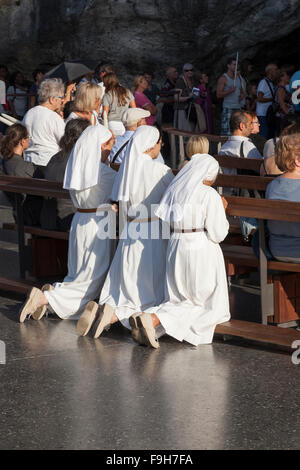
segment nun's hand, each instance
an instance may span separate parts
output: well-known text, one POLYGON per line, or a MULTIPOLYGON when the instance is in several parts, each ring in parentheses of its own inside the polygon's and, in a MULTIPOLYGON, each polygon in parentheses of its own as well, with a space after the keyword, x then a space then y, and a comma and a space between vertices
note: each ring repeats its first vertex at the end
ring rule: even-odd
POLYGON ((224 196, 221 197, 224 208, 226 210, 228 206, 228 203, 224 196))

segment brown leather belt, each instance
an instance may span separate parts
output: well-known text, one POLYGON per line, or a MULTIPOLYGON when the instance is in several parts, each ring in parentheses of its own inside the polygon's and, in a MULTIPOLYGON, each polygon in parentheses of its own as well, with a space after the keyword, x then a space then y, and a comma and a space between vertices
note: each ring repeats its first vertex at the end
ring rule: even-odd
POLYGON ((98 209, 97 208, 89 209, 83 209, 77 208, 77 212, 84 213, 96 213, 98 209))
POLYGON ((190 229, 171 229, 171 232, 174 233, 192 233, 205 232, 205 229, 201 229, 194 228, 190 229))

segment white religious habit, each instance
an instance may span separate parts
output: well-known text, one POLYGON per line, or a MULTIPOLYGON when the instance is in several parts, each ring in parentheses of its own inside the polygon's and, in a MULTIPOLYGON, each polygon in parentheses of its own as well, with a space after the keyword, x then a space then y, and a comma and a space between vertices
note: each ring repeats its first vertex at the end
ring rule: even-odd
POLYGON ((101 145, 111 139, 111 132, 100 124, 88 128, 81 134, 70 155, 64 176, 64 188, 69 190, 73 204, 80 210, 91 210, 91 212, 76 212, 72 221, 69 239, 68 264, 68 273, 63 282, 55 284, 54 289, 44 292, 51 307, 60 318, 77 320, 80 316, 85 307, 86 303, 99 297, 104 282, 112 259, 115 246, 115 240, 108 238, 98 237, 99 223, 108 215, 103 209, 111 209, 109 198, 116 174, 109 166, 101 162, 101 145))
MULTIPOLYGON (((116 137, 115 143, 112 149, 109 157, 110 161, 110 162, 115 161, 113 162, 120 165, 125 157, 128 144, 129 146, 130 141, 133 136, 135 132, 136 131, 132 131, 126 130, 126 131, 123 135, 119 136, 116 137), (115 157, 116 153, 121 149, 121 151, 115 159, 115 157)), ((154 162, 159 163, 165 163, 162 155, 159 152, 158 158, 154 160, 154 162)), ((133 108, 131 109, 135 109, 137 108, 133 108)))
POLYGON ((203 184, 204 180, 211 181, 215 179, 219 170, 219 166, 215 159, 209 155, 203 154, 193 155, 190 161, 178 174, 168 188, 155 214, 171 225, 172 232, 168 245, 166 264, 166 301, 155 310, 148 309, 148 313, 156 313, 165 332, 179 341, 186 341, 194 345, 211 343, 216 325, 230 320, 227 280, 222 250, 219 245, 227 235, 229 227, 221 197, 212 187, 203 184))
POLYGON ((121 235, 117 249, 102 290, 99 302, 101 305, 108 304, 113 307, 117 316, 125 327, 130 328, 128 319, 132 315, 146 308, 160 304, 164 298, 165 261, 166 257, 167 241, 161 238, 161 225, 158 219, 154 217, 152 212, 159 203, 167 187, 174 177, 170 168, 161 163, 156 163, 145 151, 155 146, 159 139, 159 131, 153 126, 141 126, 136 131, 128 147, 127 152, 117 175, 111 196, 111 200, 129 204, 128 214, 132 217, 126 223, 121 235), (135 210, 139 205, 141 209, 140 215, 135 210), (151 239, 151 232, 157 238, 151 239))

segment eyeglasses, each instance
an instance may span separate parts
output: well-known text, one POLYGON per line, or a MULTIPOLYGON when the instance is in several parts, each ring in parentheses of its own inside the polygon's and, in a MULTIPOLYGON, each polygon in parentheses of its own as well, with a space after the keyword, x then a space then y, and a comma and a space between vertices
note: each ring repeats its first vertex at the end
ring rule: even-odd
POLYGON ((260 122, 258 121, 252 121, 251 124, 256 124, 260 125, 260 122))
POLYGON ((194 70, 195 69, 186 69, 183 71, 188 72, 190 72, 194 70))
POLYGON ((55 99, 64 99, 65 97, 65 95, 61 96, 57 96, 53 98, 55 99))

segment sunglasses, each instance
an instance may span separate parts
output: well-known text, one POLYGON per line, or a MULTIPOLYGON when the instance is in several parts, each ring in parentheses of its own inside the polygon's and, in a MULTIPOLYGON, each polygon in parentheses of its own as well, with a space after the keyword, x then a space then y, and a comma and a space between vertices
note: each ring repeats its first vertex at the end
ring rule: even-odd
POLYGON ((195 70, 193 69, 185 69, 185 72, 189 72, 195 70))

